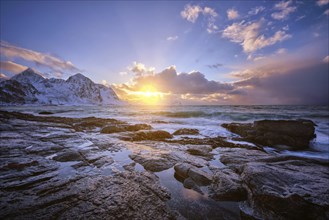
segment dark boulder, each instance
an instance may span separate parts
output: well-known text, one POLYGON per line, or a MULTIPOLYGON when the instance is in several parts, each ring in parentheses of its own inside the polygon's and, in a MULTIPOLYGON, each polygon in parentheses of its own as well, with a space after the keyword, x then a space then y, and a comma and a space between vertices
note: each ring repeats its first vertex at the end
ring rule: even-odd
POLYGON ((115 133, 123 132, 125 131, 122 127, 113 125, 109 126, 107 126, 102 129, 101 132, 102 133, 108 134, 115 133))
POLYGON ((127 125, 122 124, 120 125, 113 125, 105 127, 101 130, 101 133, 111 134, 112 133, 126 132, 130 132, 144 130, 149 130, 153 127, 147 124, 143 124, 127 125))
POLYGON ((198 129, 194 129, 182 128, 183 129, 179 129, 174 132, 173 135, 197 135, 199 134, 199 130, 198 129))
POLYGON ((263 120, 259 121, 255 121, 252 125, 251 123, 245 124, 237 123, 223 124, 222 126, 232 132, 240 135, 244 140, 248 141, 265 146, 279 147, 282 145, 292 147, 292 149, 304 149, 308 147, 310 142, 315 136, 315 125, 312 121, 308 120, 263 120))
POLYGON ((193 167, 192 165, 184 163, 179 163, 174 166, 175 174, 184 179, 188 178, 188 173, 189 169, 193 167))
POLYGON ((54 114, 54 113, 47 111, 43 111, 39 112, 39 114, 44 115, 49 115, 54 114))

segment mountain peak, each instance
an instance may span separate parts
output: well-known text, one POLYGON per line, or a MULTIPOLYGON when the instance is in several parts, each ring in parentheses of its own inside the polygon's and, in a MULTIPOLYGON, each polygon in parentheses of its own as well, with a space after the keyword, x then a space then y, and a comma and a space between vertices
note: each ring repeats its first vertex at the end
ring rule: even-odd
POLYGON ((43 78, 44 78, 42 75, 33 69, 31 68, 27 68, 27 69, 20 73, 20 74, 25 75, 37 75, 43 78))
POLYGON ((39 82, 44 80, 44 77, 42 75, 31 68, 27 68, 27 69, 20 73, 12 77, 11 79, 14 80, 25 83, 27 82, 31 83, 32 82, 39 82))
POLYGON ((83 81, 92 82, 92 80, 80 73, 77 73, 77 74, 70 76, 67 80, 67 82, 74 82, 83 81))

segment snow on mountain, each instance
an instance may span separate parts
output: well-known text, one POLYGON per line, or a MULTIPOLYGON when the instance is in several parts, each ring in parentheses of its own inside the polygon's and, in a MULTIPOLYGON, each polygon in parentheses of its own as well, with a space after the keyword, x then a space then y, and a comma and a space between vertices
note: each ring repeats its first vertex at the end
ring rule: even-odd
POLYGON ((113 89, 100 84, 96 84, 90 79, 79 73, 70 77, 66 80, 53 78, 49 79, 45 78, 30 68, 14 76, 8 80, 0 81, 0 104, 38 104, 73 105, 99 105, 118 104, 122 104, 113 89))

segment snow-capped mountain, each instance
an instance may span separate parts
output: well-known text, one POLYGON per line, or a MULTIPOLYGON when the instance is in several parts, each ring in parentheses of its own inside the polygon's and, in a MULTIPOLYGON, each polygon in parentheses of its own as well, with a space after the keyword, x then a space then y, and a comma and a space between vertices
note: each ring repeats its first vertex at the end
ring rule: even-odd
POLYGON ((118 104, 122 104, 115 92, 110 88, 103 85, 94 83, 92 80, 79 73, 68 78, 67 80, 51 78, 45 78, 30 68, 20 73, 7 80, 0 81, 0 104, 41 104, 48 105, 46 104, 65 105, 99 105, 118 104))

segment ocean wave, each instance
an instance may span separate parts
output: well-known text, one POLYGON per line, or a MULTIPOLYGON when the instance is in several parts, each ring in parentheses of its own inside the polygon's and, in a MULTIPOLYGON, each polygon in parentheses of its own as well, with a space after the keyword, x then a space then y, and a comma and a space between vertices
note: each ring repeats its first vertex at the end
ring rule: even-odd
POLYGON ((173 112, 161 111, 159 112, 153 112, 152 114, 154 115, 166 117, 177 118, 184 118, 201 117, 206 117, 208 114, 202 111, 181 111, 173 112))

